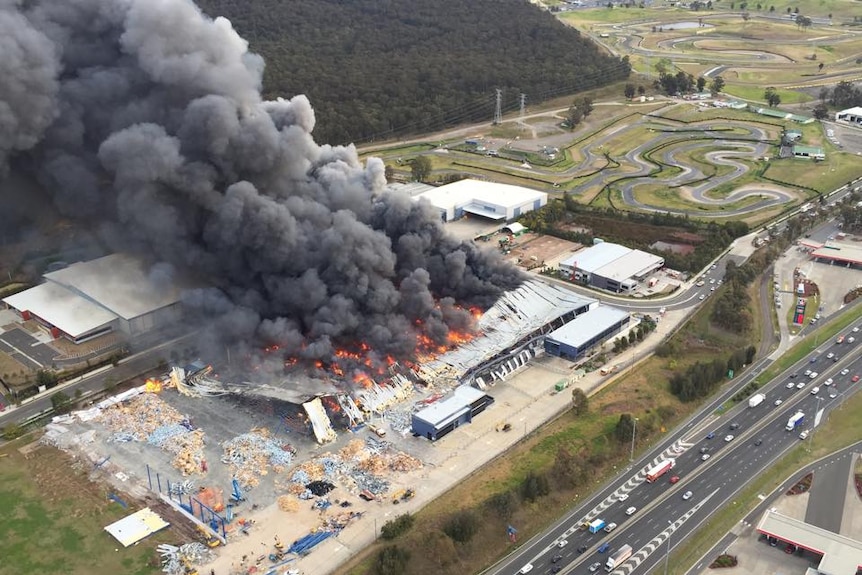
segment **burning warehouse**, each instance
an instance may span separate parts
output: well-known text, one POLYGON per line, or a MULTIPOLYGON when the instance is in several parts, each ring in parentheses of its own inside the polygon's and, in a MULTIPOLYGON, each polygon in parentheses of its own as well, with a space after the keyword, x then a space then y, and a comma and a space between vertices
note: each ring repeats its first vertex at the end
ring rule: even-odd
MULTIPOLYGON (((422 436, 438 438, 483 410, 494 400, 480 392, 470 396, 470 384, 482 389, 502 380, 542 352, 546 335, 598 306, 598 301, 579 296, 565 289, 533 279, 502 295, 491 308, 477 317, 473 331, 468 333, 452 332, 447 346, 428 347, 420 340, 416 363, 388 360, 383 368, 368 359, 373 352, 367 345, 360 346, 362 353, 336 352, 334 360, 326 365, 319 361, 310 366, 293 359, 285 361, 285 374, 262 381, 227 385, 212 376, 210 367, 199 365, 182 370, 175 368, 173 374, 174 383, 180 392, 190 395, 233 395, 248 401, 275 401, 302 407, 302 418, 312 430, 318 442, 324 443, 335 439, 335 428, 359 425, 375 414, 384 415, 399 405, 406 407, 417 389, 434 389, 438 394, 459 387, 454 397, 434 406, 423 415, 417 414, 422 436)), ((405 431, 412 423, 405 421, 401 431, 405 431)))

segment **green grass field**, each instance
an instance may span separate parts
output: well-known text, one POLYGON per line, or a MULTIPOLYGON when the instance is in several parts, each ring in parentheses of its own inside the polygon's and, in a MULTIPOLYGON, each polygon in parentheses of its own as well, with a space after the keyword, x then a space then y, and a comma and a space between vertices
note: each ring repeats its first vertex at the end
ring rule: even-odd
POLYGON ((157 543, 182 544, 173 538, 170 528, 135 546, 124 548, 102 528, 141 507, 126 509, 108 500, 106 490, 88 481, 89 464, 76 465, 66 456, 51 448, 41 448, 26 459, 16 449, 17 443, 3 447, 1 454, 8 454, 0 460, 0 575, 41 575, 52 574, 75 575, 148 575, 161 572, 157 563, 152 564, 157 543))

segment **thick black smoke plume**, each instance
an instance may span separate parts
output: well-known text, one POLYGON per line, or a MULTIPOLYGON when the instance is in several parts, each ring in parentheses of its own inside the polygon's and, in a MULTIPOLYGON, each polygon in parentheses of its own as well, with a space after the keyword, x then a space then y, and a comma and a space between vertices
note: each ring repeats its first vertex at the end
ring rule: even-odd
POLYGON ((329 360, 336 346, 365 341, 377 354, 404 357, 414 352, 419 332, 437 341, 469 323, 469 313, 454 304, 485 307, 522 280, 517 270, 444 234, 435 208, 384 191, 383 163, 373 158, 362 166, 354 148, 318 145, 313 141, 314 113, 306 97, 264 102, 260 95, 263 62, 224 18, 208 19, 188 0, 36 0, 22 4, 0 0, 0 169, 19 164, 34 170, 62 213, 92 224, 113 248, 147 255, 162 264, 153 271, 160 277, 171 276, 164 264, 192 271, 215 287, 188 291, 186 302, 215 323, 211 332, 232 341, 279 343, 288 354, 329 360))

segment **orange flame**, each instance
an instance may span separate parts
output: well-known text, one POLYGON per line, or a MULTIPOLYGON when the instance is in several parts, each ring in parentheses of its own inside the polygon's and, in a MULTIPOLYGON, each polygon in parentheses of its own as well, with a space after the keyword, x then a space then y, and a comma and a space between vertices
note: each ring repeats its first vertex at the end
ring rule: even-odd
POLYGON ((148 378, 145 382, 145 393, 158 393, 162 391, 163 385, 161 381, 153 378, 148 378))

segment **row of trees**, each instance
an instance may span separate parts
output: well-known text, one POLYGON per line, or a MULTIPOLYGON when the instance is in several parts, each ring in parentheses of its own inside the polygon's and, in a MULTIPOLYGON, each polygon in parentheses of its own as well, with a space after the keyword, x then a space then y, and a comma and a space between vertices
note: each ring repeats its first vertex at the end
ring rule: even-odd
MULTIPOLYGON (((720 93, 723 89, 725 85, 725 80, 720 76, 716 76, 710 83, 705 77, 701 76, 696 79, 690 74, 680 71, 675 74, 663 70, 659 72, 659 78, 655 82, 656 89, 660 89, 669 95, 679 94, 695 91, 702 92, 709 85, 710 90, 714 93, 720 93)), ((626 87, 626 95, 628 96, 628 84, 626 87)))
POLYGON ((647 317, 642 320, 638 325, 636 329, 631 331, 627 337, 619 337, 614 340, 613 352, 618 353, 622 352, 639 342, 640 342, 650 333, 655 329, 656 325, 652 319, 647 317))
POLYGON ((491 3, 438 0, 353 0, 347 3, 331 0, 198 0, 198 4, 211 16, 225 16, 250 43, 250 49, 263 55, 266 61, 263 86, 266 98, 307 94, 316 111, 315 135, 318 140, 333 143, 365 141, 409 133, 428 132, 458 123, 492 119, 495 105, 495 88, 503 89, 504 109, 517 109, 519 94, 525 93, 530 104, 607 85, 629 77, 629 61, 605 54, 598 46, 549 12, 521 0, 501 0, 491 3))
POLYGON ((672 393, 685 403, 709 396, 718 388, 725 377, 731 371, 736 372, 752 362, 756 353, 754 346, 749 346, 746 348, 734 351, 727 360, 717 358, 709 362, 698 362, 690 366, 683 372, 677 372, 670 378, 670 389, 672 393))
POLYGON ((629 247, 650 251, 653 243, 660 240, 677 241, 675 234, 683 231, 697 234, 699 238, 692 253, 686 254, 663 252, 667 268, 683 271, 698 271, 719 254, 736 238, 749 233, 748 225, 743 221, 728 221, 721 224, 692 219, 685 215, 654 212, 645 213, 620 211, 609 208, 598 208, 578 203, 570 194, 561 199, 553 200, 539 210, 535 210, 523 215, 519 221, 531 230, 591 246, 596 237, 625 244, 629 247), (568 229, 573 224, 587 228, 590 232, 581 232, 568 229))

